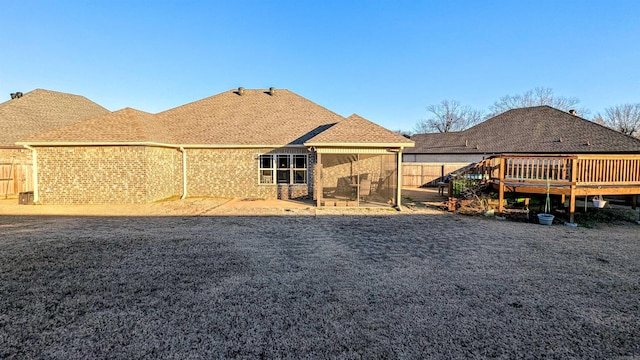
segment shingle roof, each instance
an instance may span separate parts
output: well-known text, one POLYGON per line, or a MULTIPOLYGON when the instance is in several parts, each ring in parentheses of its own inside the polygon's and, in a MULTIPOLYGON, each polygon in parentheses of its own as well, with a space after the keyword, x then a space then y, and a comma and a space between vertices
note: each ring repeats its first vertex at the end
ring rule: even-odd
POLYGON ((570 153, 640 153, 640 140, 623 134, 582 118, 548 106, 539 106, 509 110, 469 129, 459 132, 424 134, 418 134, 411 137, 416 143, 415 147, 405 153, 457 154, 539 153, 553 154, 570 153))
POLYGON ((383 143, 394 144, 411 147, 413 146, 413 141, 386 129, 356 114, 354 114, 349 117, 334 125, 307 141, 304 145, 313 146, 317 146, 335 143, 370 144, 379 144, 383 143))
POLYGON ((154 115, 130 108, 120 110, 102 115, 67 126, 62 127, 28 137, 22 140, 28 142, 50 141, 55 138, 55 142, 131 142, 161 142, 169 140, 163 126, 158 126, 158 121, 154 115))
POLYGON ((41 89, 37 89, 24 94, 21 98, 12 99, 0 104, 0 147, 16 147, 15 142, 31 135, 76 122, 92 117, 109 112, 108 110, 82 96, 41 89))
POLYGON ((302 146, 309 141, 340 144, 373 144, 412 146, 413 142, 356 115, 347 119, 288 90, 279 89, 273 94, 263 90, 244 90, 242 95, 233 90, 168 110, 154 115, 128 108, 22 139, 21 143, 35 143, 150 142, 188 146, 276 146, 293 145, 302 146))
POLYGON ((174 141, 183 144, 270 145, 302 145, 305 141, 331 125, 343 120, 343 117, 307 99, 287 90, 277 89, 273 96, 264 90, 252 90, 246 89, 241 96, 237 91, 232 90, 160 113, 158 115, 174 137, 174 141))

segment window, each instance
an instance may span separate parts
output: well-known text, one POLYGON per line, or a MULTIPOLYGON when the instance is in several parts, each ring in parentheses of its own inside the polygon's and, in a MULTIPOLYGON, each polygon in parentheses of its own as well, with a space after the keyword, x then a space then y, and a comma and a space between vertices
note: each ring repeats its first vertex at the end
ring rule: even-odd
POLYGON ((308 159, 307 155, 291 155, 279 154, 273 155, 260 155, 259 160, 259 184, 307 184, 307 167, 308 159))

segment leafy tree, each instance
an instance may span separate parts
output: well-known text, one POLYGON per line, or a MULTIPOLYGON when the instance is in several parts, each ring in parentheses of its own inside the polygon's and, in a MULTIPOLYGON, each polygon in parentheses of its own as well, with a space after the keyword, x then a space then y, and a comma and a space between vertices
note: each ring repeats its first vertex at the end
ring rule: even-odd
POLYGON ((451 132, 464 130, 480 122, 484 119, 484 115, 481 111, 475 110, 468 106, 462 106, 458 101, 452 100, 443 100, 440 104, 427 106, 427 110, 429 114, 427 119, 419 121, 414 128, 416 133, 443 132, 451 132))
POLYGON ((628 135, 638 137, 640 138, 640 103, 636 103, 634 104, 624 104, 606 108, 603 114, 598 113, 593 121, 604 125, 628 135))
POLYGON ((494 116, 514 108, 520 108, 547 105, 561 110, 568 111, 575 108, 580 116, 584 117, 589 111, 585 109, 576 109, 576 106, 579 102, 578 98, 572 97, 555 96, 551 88, 537 87, 535 89, 527 91, 525 93, 517 95, 506 95, 502 97, 491 106, 490 107, 490 117, 494 116))

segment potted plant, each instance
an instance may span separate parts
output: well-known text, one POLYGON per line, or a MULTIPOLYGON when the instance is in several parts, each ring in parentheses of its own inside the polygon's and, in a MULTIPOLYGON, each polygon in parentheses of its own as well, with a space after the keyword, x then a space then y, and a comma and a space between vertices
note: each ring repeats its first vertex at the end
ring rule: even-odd
POLYGON ((602 196, 600 195, 597 196, 592 199, 592 200, 594 207, 601 209, 602 208, 605 206, 607 201, 603 200, 602 196))
POLYGON ((550 214, 550 181, 551 180, 547 179, 547 188, 545 204, 544 213, 541 213, 537 215, 539 219, 539 223, 542 225, 551 225, 553 221, 554 217, 554 215, 550 214))

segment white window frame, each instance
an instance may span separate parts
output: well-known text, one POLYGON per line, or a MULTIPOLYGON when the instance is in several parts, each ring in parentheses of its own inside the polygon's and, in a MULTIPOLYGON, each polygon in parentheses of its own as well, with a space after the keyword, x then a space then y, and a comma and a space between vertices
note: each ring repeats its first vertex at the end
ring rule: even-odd
POLYGON ((258 185, 277 185, 281 184, 292 185, 306 185, 308 182, 308 166, 309 158, 307 154, 290 154, 277 153, 273 154, 260 154, 258 157, 258 185), (288 167, 284 168, 288 171, 288 182, 278 182, 278 171, 283 171, 283 169, 278 167, 278 159, 287 156, 288 167), (303 171, 304 177, 303 182, 296 182, 296 173, 298 173, 303 171), (296 167, 296 159, 299 159, 304 157, 304 167, 296 167), (270 157, 270 167, 263 167, 263 161, 264 157, 270 157))

